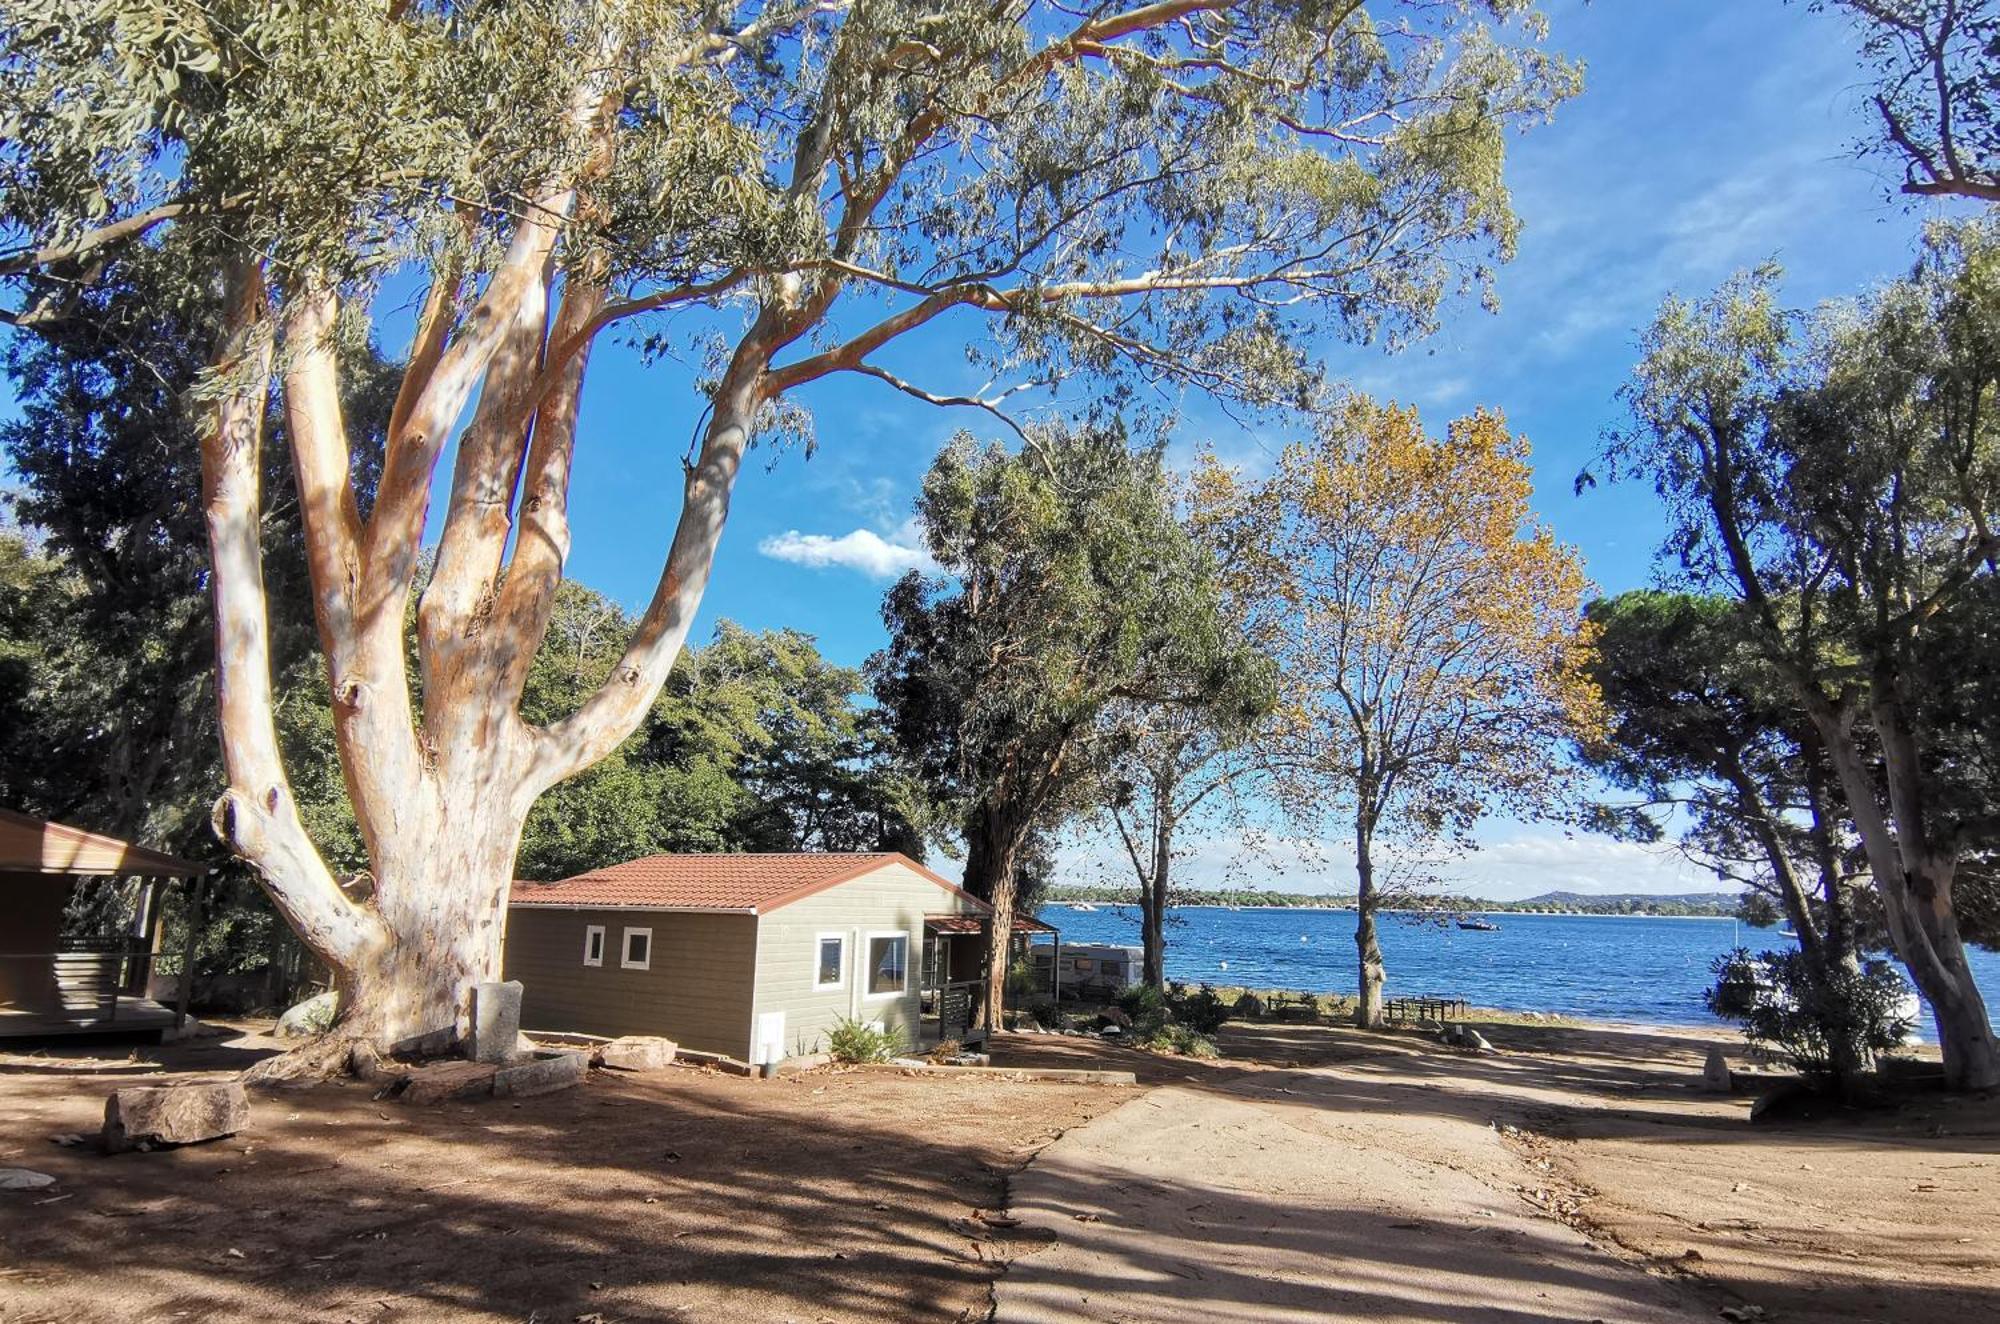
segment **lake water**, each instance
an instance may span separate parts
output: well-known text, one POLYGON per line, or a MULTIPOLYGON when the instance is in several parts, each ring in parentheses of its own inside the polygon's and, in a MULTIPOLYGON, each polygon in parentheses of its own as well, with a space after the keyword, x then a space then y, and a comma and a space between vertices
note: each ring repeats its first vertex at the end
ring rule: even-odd
MULTIPOLYGON (((1764 951, 1789 942, 1774 929, 1756 930, 1730 919, 1495 914, 1498 932, 1481 932, 1387 916, 1380 930, 1390 996, 1445 995, 1504 1010, 1557 1012, 1605 1020, 1712 1026, 1702 1000, 1713 958, 1738 945, 1764 951)), ((1352 994, 1357 980, 1352 911, 1178 907, 1169 911, 1167 977, 1184 981, 1352 994)), ((1069 942, 1139 944, 1139 912, 1136 906, 1104 906, 1085 913, 1057 904, 1039 912, 1069 942)), ((1970 961, 1990 1009, 2000 1016, 2000 954, 1973 949, 1970 961)), ((1929 1039, 1928 1016, 1918 1029, 1929 1039)))

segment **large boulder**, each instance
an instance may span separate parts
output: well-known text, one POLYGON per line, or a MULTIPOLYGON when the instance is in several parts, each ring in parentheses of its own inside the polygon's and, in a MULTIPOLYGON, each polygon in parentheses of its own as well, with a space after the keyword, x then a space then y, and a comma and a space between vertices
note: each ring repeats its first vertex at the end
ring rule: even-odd
POLYGON ((650 1071, 663 1069, 672 1065, 676 1058, 677 1046, 674 1041, 654 1036, 625 1036, 603 1045, 596 1053, 597 1064, 606 1068, 628 1071, 650 1071))
POLYGON ((249 1122, 249 1101, 242 1081, 234 1079, 220 1082, 198 1082, 159 1087, 136 1087, 117 1090, 107 1099, 102 1134, 104 1150, 115 1153, 144 1146, 192 1144, 224 1137, 242 1130, 249 1122))
POLYGON ((324 1033, 330 1029, 337 1011, 338 999, 337 993, 328 991, 293 1006, 283 1013, 276 1022, 275 1033, 280 1037, 309 1037, 324 1033))

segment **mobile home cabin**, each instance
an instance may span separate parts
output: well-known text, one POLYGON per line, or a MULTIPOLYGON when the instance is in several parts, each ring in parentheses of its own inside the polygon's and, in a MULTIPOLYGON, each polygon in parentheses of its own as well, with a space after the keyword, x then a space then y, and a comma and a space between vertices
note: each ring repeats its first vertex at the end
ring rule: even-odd
MULTIPOLYGON (((845 1019, 881 1027, 911 1050, 943 1040, 980 1038, 990 907, 952 883, 901 854, 788 853, 655 855, 550 883, 518 882, 511 892, 504 977, 523 982, 523 1029, 607 1036, 661 1034, 688 1048, 759 1065, 824 1052, 828 1034, 845 1019)), ((1017 942, 1044 927, 1016 920, 1017 942)))

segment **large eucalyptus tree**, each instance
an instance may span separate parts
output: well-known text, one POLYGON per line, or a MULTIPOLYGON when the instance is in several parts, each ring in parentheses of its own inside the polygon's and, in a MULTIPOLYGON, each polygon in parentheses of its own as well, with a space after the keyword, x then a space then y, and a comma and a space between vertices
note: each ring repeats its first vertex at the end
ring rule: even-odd
POLYGON ((632 732, 668 673, 703 590, 745 449, 759 431, 800 425, 792 392, 835 373, 863 373, 930 402, 987 405, 1020 385, 1089 373, 1119 391, 1173 382, 1267 403, 1292 398, 1307 382, 1301 330, 1398 337, 1428 329, 1442 299, 1511 251, 1515 227, 1502 179, 1503 139, 1575 90, 1576 70, 1546 53, 1530 0, 1163 0, 1075 5, 1044 0, 601 0, 300 0, 21 0, 7 8, 0 76, 0 197, 7 321, 29 329, 134 244, 166 253, 223 311, 201 422, 227 787, 214 821, 343 987, 342 1036, 382 1044, 446 1036, 465 1021, 468 986, 497 968, 510 867, 524 816, 541 792, 606 755, 632 732), (642 337, 676 352, 718 327, 703 402, 659 586, 607 681, 567 716, 531 724, 516 704, 571 543, 567 512, 581 391, 594 346, 611 329, 700 305, 703 317, 655 322, 642 337), (274 734, 255 457, 264 401, 282 395, 343 768, 373 877, 343 888, 300 823, 274 734), (408 288, 423 289, 374 505, 356 501, 336 328, 359 319, 396 327, 408 288), (994 384, 969 395, 898 376, 881 353, 916 332, 967 344, 994 384), (405 627, 435 480, 445 498, 433 577, 405 627), (421 702, 405 670, 413 627, 421 702))

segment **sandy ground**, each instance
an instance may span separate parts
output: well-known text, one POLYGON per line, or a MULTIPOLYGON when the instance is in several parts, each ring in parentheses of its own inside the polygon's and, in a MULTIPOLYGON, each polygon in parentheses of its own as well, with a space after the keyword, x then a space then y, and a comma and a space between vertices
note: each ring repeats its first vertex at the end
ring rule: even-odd
POLYGON ((1654 1321, 1715 1318, 1727 1307, 1770 1321, 2000 1321, 2000 1103, 1918 1095, 1900 1108, 1753 1126, 1747 1099, 1699 1092, 1702 1035, 1493 1024, 1499 1056, 1470 1056, 1415 1038, 1300 1026, 1229 1027, 1224 1063, 1189 1063, 1075 1038, 1010 1036, 1001 1061, 1135 1069, 1142 1089, 828 1071, 766 1083, 686 1069, 642 1078, 602 1074, 568 1094, 417 1109, 374 1101, 356 1084, 257 1098, 250 1131, 218 1144, 112 1158, 50 1144, 52 1134, 94 1131, 108 1090, 181 1072, 234 1070, 262 1051, 254 1038, 169 1050, 0 1057, 0 1162, 57 1176, 48 1191, 0 1194, 0 1321, 462 1320, 605 1324, 621 1321, 949 1321, 986 1319, 996 1279, 1000 1321, 1654 1321), (1002 1205, 1009 1190, 1024 1227, 984 1230, 970 1215, 1002 1205))
MULTIPOLYGON (((1741 1043, 1684 1032, 1487 1025, 1499 1056, 1469 1056, 1410 1036, 1378 1037, 1340 1029, 1231 1027, 1222 1036, 1230 1064, 1149 1063, 1158 1090, 1053 1144, 1015 1184, 1015 1210, 1055 1239, 1049 1249, 1015 1265, 998 1287, 1002 1324, 1049 1321, 1310 1320, 1475 1321, 1716 1319, 1725 1308, 1772 1321, 2000 1321, 2000 1102, 1917 1095, 1898 1108, 1751 1125, 1748 1097, 1709 1096, 1696 1088, 1707 1043, 1721 1042, 1741 1060, 1741 1043)), ((1146 1055, 1062 1040, 1020 1045, 1013 1059, 1046 1062, 1098 1056, 1124 1066, 1146 1055)))
MULTIPOLYGON (((997 1207, 1008 1175, 1063 1130, 1132 1098, 1133 1089, 830 1071, 766 1082, 682 1068, 641 1078, 597 1072, 583 1088, 513 1103, 491 1100, 426 1109, 373 1102, 366 1087, 346 1084, 253 1099, 253 1127, 234 1139, 167 1152, 107 1156, 50 1143, 52 1134, 95 1131, 109 1090, 166 1076, 141 1061, 0 1058, 0 1166, 29 1167, 60 1179, 44 1192, 0 1194, 0 1321, 363 1321, 586 1321, 954 1321, 986 1317, 990 1281, 1012 1246, 960 1230, 974 1210, 997 1207)), ((236 1069, 256 1055, 253 1041, 192 1050, 141 1050, 183 1069, 236 1069)))

